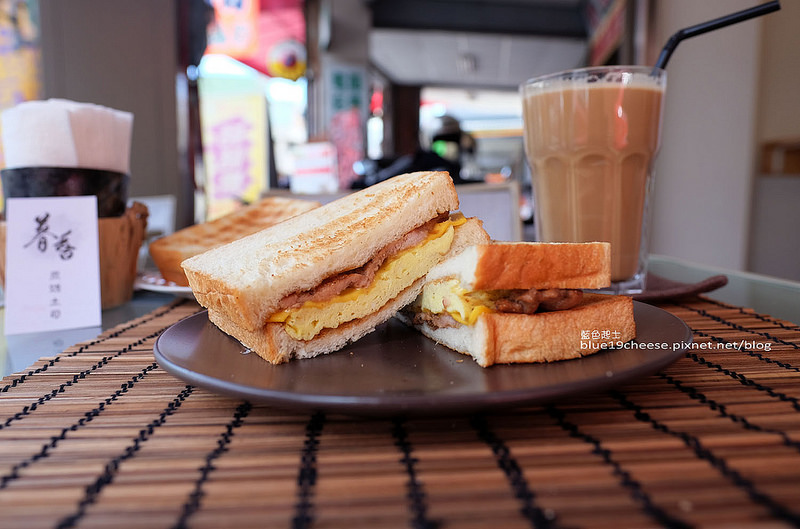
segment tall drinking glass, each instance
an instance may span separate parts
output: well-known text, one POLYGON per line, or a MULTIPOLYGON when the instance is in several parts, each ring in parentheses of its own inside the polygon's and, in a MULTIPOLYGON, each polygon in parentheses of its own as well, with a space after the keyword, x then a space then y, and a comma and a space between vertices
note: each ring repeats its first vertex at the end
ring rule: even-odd
POLYGON ((532 79, 522 85, 525 151, 532 170, 535 227, 538 241, 547 242, 579 242, 606 241, 611 243, 611 291, 622 294, 643 292, 645 286, 648 248, 648 222, 654 163, 659 147, 666 79, 665 70, 641 66, 614 66, 569 70, 532 79))

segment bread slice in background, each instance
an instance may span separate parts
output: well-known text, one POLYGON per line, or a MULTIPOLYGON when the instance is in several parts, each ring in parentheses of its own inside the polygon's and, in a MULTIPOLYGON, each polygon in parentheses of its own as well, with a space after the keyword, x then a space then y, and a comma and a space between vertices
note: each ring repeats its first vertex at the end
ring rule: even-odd
POLYGON ((441 279, 458 278, 462 287, 469 291, 532 288, 540 290, 554 288, 579 289, 597 289, 607 287, 610 283, 610 244, 606 242, 567 243, 503 242, 498 244, 476 245, 466 249, 455 258, 449 259, 439 264, 428 273, 427 280, 431 282, 441 279))
POLYGON ((153 241, 148 247, 152 259, 164 279, 180 286, 190 286, 181 265, 184 260, 218 246, 223 245, 261 230, 319 206, 319 202, 288 197, 267 197, 217 219, 187 227, 153 241))
POLYGON ((458 197, 452 180, 447 172, 419 172, 394 177, 233 242, 213 249, 188 259, 182 263, 195 297, 199 303, 238 327, 251 331, 259 331, 278 308, 280 301, 289 294, 312 289, 331 276, 360 267, 385 246, 440 215, 458 209, 458 197))
MULTIPOLYGON (((633 303, 630 297, 585 293, 582 302, 572 309, 532 314, 490 313, 481 315, 475 325, 467 326, 434 328, 426 324, 415 326, 423 335, 455 351, 471 356, 480 366, 487 367, 495 364, 549 362, 572 359, 594 353, 602 348, 629 341, 635 337, 636 329, 633 314, 633 303), (597 330, 603 339, 586 339, 597 330)), ((410 325, 408 316, 399 312, 398 318, 410 325)))

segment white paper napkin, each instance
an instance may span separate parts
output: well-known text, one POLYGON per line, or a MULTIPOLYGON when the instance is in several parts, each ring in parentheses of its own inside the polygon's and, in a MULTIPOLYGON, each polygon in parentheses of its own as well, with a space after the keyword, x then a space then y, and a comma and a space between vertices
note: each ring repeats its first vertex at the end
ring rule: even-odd
POLYGON ((131 113, 89 103, 83 103, 62 99, 50 99, 42 101, 30 101, 19 104, 2 112, 2 142, 6 168, 47 166, 58 167, 76 167, 107 170, 130 174, 130 153, 133 118, 131 113))

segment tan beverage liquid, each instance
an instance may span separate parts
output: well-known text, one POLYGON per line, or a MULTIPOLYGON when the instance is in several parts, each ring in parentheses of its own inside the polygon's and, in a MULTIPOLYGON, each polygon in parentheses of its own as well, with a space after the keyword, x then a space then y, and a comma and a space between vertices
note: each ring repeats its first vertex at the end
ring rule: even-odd
POLYGON ((563 81, 542 90, 530 90, 526 87, 523 96, 526 150, 533 172, 534 205, 539 239, 546 242, 574 242, 607 241, 611 243, 613 282, 623 281, 634 277, 640 270, 646 204, 651 186, 652 167, 660 144, 660 123, 664 85, 645 79, 640 82, 623 83, 602 81, 577 84, 563 81))

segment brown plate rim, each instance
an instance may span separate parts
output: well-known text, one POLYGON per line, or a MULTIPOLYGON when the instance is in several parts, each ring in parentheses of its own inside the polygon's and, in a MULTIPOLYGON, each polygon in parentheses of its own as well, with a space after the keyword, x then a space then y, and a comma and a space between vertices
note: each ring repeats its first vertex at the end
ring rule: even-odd
POLYGON ((207 318, 207 312, 203 311, 177 322, 160 335, 154 345, 154 354, 159 365, 179 379, 219 394, 297 411, 379 416, 459 414, 540 404, 589 392, 602 391, 657 372, 681 357, 692 342, 692 332, 680 318, 660 308, 634 300, 634 316, 637 326, 636 348, 609 349, 586 357, 547 364, 512 364, 481 368, 469 358, 431 341, 394 319, 378 327, 375 332, 337 352, 307 360, 298 360, 274 366, 251 354, 243 354, 244 348, 239 342, 218 330, 207 318), (426 376, 415 377, 413 369, 419 366, 438 375, 436 386, 429 385, 426 376), (411 384, 394 393, 385 391, 410 371, 412 375, 401 382, 411 384), (643 344, 670 344, 669 348, 646 350, 643 344), (366 366, 366 376, 362 379, 358 372, 366 366))

